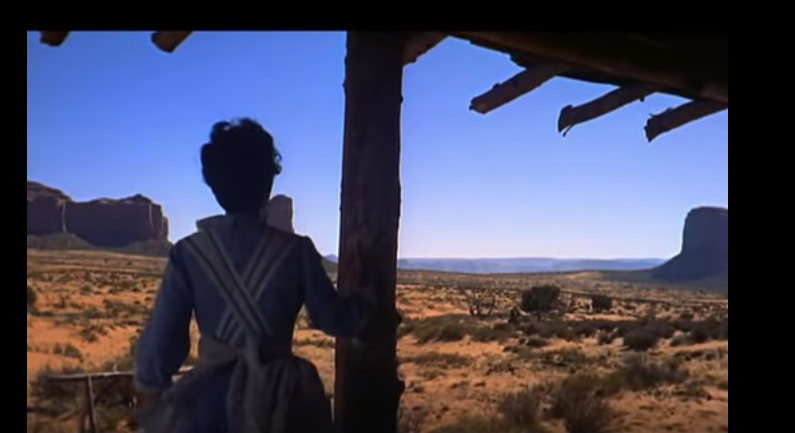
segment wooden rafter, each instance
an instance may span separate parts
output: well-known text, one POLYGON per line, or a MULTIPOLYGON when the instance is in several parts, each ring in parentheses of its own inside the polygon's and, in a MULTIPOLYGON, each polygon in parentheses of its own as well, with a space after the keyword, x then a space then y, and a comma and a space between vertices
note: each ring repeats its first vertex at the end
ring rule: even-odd
POLYGON ((404 55, 404 64, 406 65, 414 63, 423 55, 428 52, 444 40, 447 36, 446 34, 438 32, 416 32, 409 35, 406 45, 404 55))
POLYGON ((496 85, 489 91, 481 95, 474 98, 471 102, 470 109, 481 114, 485 114, 498 108, 536 89, 553 78, 566 71, 568 67, 555 64, 542 64, 527 69, 504 82, 496 85))
POLYGON ((651 116, 646 125, 645 129, 647 138, 650 142, 664 134, 701 119, 723 111, 728 110, 728 105, 710 101, 693 101, 677 107, 669 109, 659 114, 651 116))
POLYGON ((450 32, 454 36, 459 37, 513 54, 518 53, 568 65, 579 70, 590 70, 620 78, 657 85, 674 94, 728 104, 728 58, 716 60, 707 56, 696 56, 686 52, 672 54, 660 49, 651 55, 648 45, 612 34, 600 34, 585 38, 582 34, 511 32, 450 32))
POLYGON ((46 45, 53 47, 58 47, 62 45, 68 37, 71 31, 40 31, 40 42, 46 45))
POLYGON ((631 103, 642 100, 660 90, 659 86, 644 84, 637 84, 621 87, 607 94, 587 103, 577 106, 567 106, 563 108, 559 116, 558 123, 558 131, 565 136, 573 127, 598 118, 621 108, 631 103))
POLYGON ((172 53, 191 35, 192 31, 158 31, 153 33, 151 38, 153 43, 161 50, 167 53, 172 53))

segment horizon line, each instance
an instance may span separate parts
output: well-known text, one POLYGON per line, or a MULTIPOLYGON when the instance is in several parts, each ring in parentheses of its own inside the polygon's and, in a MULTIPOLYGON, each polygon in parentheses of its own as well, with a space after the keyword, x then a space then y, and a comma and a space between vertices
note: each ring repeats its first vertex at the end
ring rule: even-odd
MULTIPOLYGON (((590 260, 607 261, 630 260, 667 260, 671 258, 655 257, 617 257, 607 258, 585 257, 564 257, 542 256, 515 256, 513 257, 399 257, 398 260, 448 260, 465 261, 488 260, 590 260)), ((328 258, 332 257, 338 258, 338 254, 328 254, 323 257, 328 258)))

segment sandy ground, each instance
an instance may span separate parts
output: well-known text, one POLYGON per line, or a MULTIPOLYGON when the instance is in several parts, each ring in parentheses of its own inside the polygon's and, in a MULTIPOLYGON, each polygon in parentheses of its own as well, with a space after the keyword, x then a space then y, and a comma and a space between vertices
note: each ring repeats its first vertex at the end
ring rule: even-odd
MULTIPOLYGON (((678 323, 679 328, 666 333, 642 357, 647 364, 676 362, 683 375, 642 387, 625 386, 605 399, 610 408, 610 430, 629 433, 666 432, 728 432, 728 300, 695 293, 684 293, 604 281, 599 273, 582 273, 559 276, 449 277, 414 272, 403 276, 406 284, 399 287, 399 307, 407 320, 400 344, 401 374, 408 386, 402 405, 416 425, 405 426, 406 433, 431 432, 449 425, 466 432, 463 420, 476 416, 492 418, 505 395, 531 387, 549 390, 568 377, 585 374, 614 377, 626 365, 628 355, 623 337, 607 338, 608 331, 582 332, 573 336, 559 330, 593 325, 602 330, 609 321, 633 331, 633 323, 678 323), (530 332, 525 325, 507 326, 506 314, 519 300, 518 288, 551 283, 563 288, 568 306, 565 317, 547 318, 530 332), (484 317, 470 317, 469 308, 476 296, 496 301, 495 314, 484 317), (610 311, 598 314, 591 312, 589 293, 608 294, 616 304, 610 311), (697 338, 698 322, 725 320, 725 334, 697 338)), ((56 403, 31 397, 31 384, 41 371, 78 367, 90 370, 124 369, 132 340, 139 331, 152 304, 164 264, 162 260, 94 252, 27 252, 27 285, 37 293, 36 310, 27 314, 27 407, 52 407, 56 403)), ((309 327, 303 318, 297 325, 295 340, 296 351, 316 363, 329 390, 333 389, 333 341, 309 327)), ((74 431, 74 421, 51 413, 28 417, 28 431, 74 431)), ((566 432, 565 422, 551 413, 546 402, 538 422, 546 432, 566 432)), ((123 430, 123 415, 102 422, 117 423, 116 431, 123 430)))

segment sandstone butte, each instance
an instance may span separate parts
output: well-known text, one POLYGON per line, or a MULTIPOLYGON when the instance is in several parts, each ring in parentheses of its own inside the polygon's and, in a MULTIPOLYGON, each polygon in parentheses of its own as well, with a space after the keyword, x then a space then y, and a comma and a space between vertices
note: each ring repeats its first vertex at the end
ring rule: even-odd
MULTIPOLYGON (((169 230, 168 220, 161 205, 142 195, 119 199, 97 199, 85 202, 77 202, 60 190, 37 182, 27 181, 27 236, 43 236, 61 234, 74 235, 94 247, 107 248, 119 248, 142 242, 153 241, 168 242, 169 230)), ((283 195, 277 195, 270 201, 268 211, 270 224, 285 231, 294 232, 292 199, 283 195)))
POLYGON ((123 247, 139 242, 158 240, 166 241, 168 237, 168 221, 161 206, 150 199, 141 195, 116 200, 108 199, 98 199, 85 202, 77 202, 60 190, 35 182, 27 181, 27 236, 40 236, 67 233, 77 236, 92 246, 111 248, 123 247))
POLYGON ((685 222, 681 252, 672 259, 654 270, 652 274, 656 279, 672 282, 684 282, 716 278, 725 279, 728 285, 728 208, 708 207, 699 207, 690 211, 685 222))

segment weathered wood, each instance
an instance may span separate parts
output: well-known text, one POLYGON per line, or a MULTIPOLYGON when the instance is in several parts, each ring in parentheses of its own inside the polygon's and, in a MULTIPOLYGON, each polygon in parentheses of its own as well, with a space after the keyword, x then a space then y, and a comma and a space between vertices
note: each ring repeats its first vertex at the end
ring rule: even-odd
POLYGON ((407 65, 416 62, 420 57, 428 52, 444 40, 447 36, 446 34, 438 32, 416 32, 409 35, 404 50, 404 64, 407 65))
POLYGON ((567 106, 563 108, 559 116, 558 123, 558 131, 565 136, 573 127, 598 118, 636 101, 642 100, 660 90, 659 86, 644 84, 637 84, 622 87, 594 100, 579 106, 567 106))
POLYGON ((53 47, 57 47, 62 45, 68 37, 71 31, 40 31, 40 42, 46 45, 53 47))
POLYGON ((95 395, 93 383, 91 376, 85 379, 85 396, 87 404, 88 425, 90 433, 99 433, 97 420, 95 395))
POLYGON ((358 344, 343 340, 337 341, 336 364, 335 417, 340 431, 346 433, 397 433, 397 414, 403 387, 397 372, 397 334, 398 318, 395 314, 397 248, 400 211, 400 151, 402 90, 405 35, 398 33, 372 33, 348 32, 345 89, 346 101, 345 110, 341 221, 338 281, 339 290, 344 295, 365 289, 378 303, 380 310, 358 344))
POLYGON ((489 91, 471 100, 470 109, 481 114, 485 114, 498 108, 536 89, 553 78, 569 69, 568 67, 556 64, 542 64, 525 70, 504 82, 496 85, 489 91))
POLYGON ((161 50, 167 53, 172 53, 191 35, 192 31, 158 31, 152 34, 152 42, 161 50))
MULTIPOLYGON (((130 371, 114 371, 112 372, 106 372, 84 373, 75 374, 53 375, 46 376, 46 380, 54 382, 85 382, 87 378, 96 379, 130 378, 134 377, 134 372, 130 371)), ((182 375, 192 370, 192 367, 185 367, 180 369, 175 377, 182 375)))
POLYGON ((618 77, 658 85, 667 91, 690 98, 698 98, 728 104, 728 58, 712 58, 705 52, 701 57, 685 52, 666 53, 663 49, 653 53, 649 49, 628 43, 629 39, 611 34, 590 35, 584 38, 582 34, 472 31, 456 31, 449 34, 475 42, 487 42, 490 48, 512 53, 519 53, 569 65, 576 69, 592 70, 618 77))
POLYGON ((83 389, 83 394, 79 400, 81 402, 78 423, 79 421, 79 429, 80 433, 89 433, 90 404, 89 401, 87 387, 85 386, 86 378, 81 382, 84 384, 83 389))
POLYGON ((669 109, 659 114, 651 116, 646 125, 645 130, 647 138, 649 142, 664 134, 701 119, 723 111, 728 110, 728 104, 719 103, 708 101, 694 101, 682 105, 678 107, 669 109))

